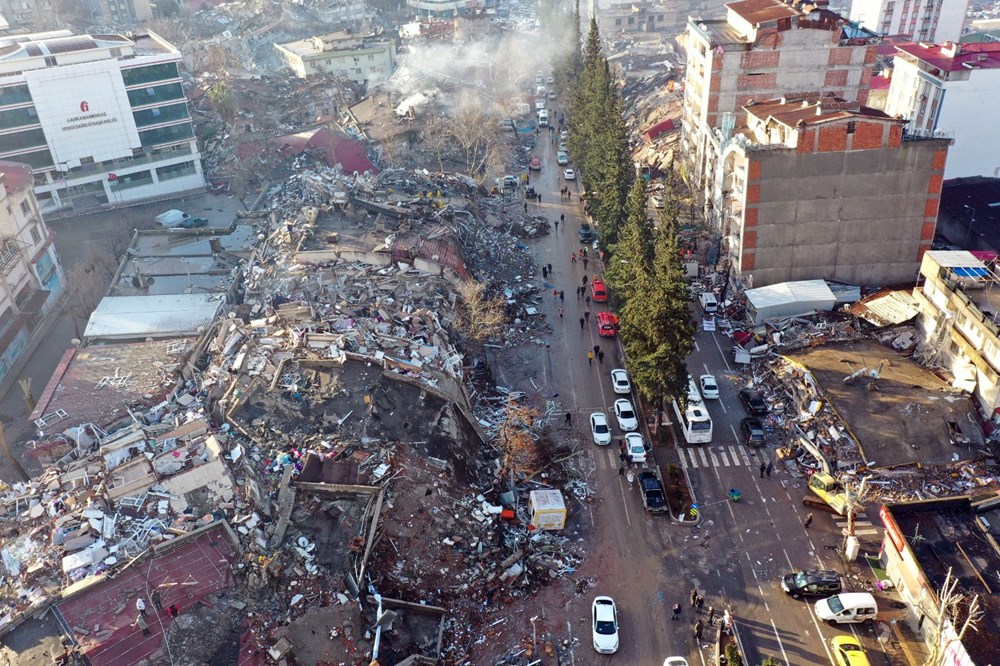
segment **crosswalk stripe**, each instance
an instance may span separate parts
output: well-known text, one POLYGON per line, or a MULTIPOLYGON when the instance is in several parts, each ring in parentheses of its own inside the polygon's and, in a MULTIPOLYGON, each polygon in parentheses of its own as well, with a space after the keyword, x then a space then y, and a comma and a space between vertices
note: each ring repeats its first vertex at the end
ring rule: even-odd
POLYGON ((701 461, 702 465, 706 467, 708 466, 708 460, 706 456, 704 448, 698 448, 697 450, 699 454, 701 461))
POLYGON ((723 466, 729 467, 730 463, 729 459, 726 453, 725 447, 720 447, 719 457, 722 462, 723 466))
POLYGON ((689 467, 688 461, 687 457, 684 452, 684 449, 679 449, 679 455, 680 463, 683 468, 688 469, 689 467))
POLYGON ((707 452, 713 467, 719 467, 719 461, 715 453, 710 449, 707 452))

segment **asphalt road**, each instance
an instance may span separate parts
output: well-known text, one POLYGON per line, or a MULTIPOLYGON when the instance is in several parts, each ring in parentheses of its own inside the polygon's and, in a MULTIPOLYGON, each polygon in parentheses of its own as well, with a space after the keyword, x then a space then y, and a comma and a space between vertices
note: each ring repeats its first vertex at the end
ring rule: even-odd
MULTIPOLYGON (((598 337, 595 314, 606 307, 577 298, 576 288, 582 284, 584 265, 569 258, 583 247, 576 234, 584 217, 579 201, 580 181, 565 181, 555 161, 556 147, 543 131, 533 154, 542 158, 543 170, 531 172, 531 184, 542 196, 541 204, 528 203, 528 211, 545 215, 552 221, 567 216, 560 228, 534 245, 538 265, 553 265, 547 284, 545 309, 553 326, 552 342, 540 379, 560 393, 559 400, 573 413, 573 423, 593 468, 591 486, 598 496, 591 515, 593 542, 590 555, 600 573, 579 609, 575 663, 619 663, 660 666, 668 655, 685 656, 691 665, 710 663, 708 641, 696 642, 691 629, 696 617, 687 600, 693 586, 706 596, 705 606, 733 612, 737 635, 750 665, 772 656, 780 663, 798 666, 831 663, 828 639, 847 630, 859 636, 872 657, 878 652, 872 631, 861 627, 831 628, 818 622, 811 609, 812 601, 795 601, 780 591, 780 575, 803 568, 830 568, 846 574, 869 574, 857 565, 844 565, 837 552, 843 520, 816 510, 809 530, 802 524, 808 512, 800 503, 805 489, 777 463, 773 475, 760 479, 759 462, 772 459, 776 440, 760 451, 744 446, 737 435, 744 410, 736 394, 749 378, 731 363, 731 342, 722 334, 699 331, 689 368, 693 375, 714 373, 720 386, 720 400, 706 401, 714 422, 714 441, 707 445, 656 445, 647 467, 679 462, 687 469, 704 517, 699 529, 672 524, 663 514, 651 515, 644 510, 637 490, 619 475, 618 447, 596 447, 590 436, 588 414, 603 410, 611 424, 616 442, 622 435, 613 418, 610 369, 622 366, 618 340, 598 337), (620 612, 621 648, 613 657, 596 656, 590 645, 589 602, 596 595, 615 597, 620 612), (605 353, 604 363, 588 362, 587 354, 597 344, 605 353), (729 488, 743 490, 743 500, 736 505, 726 500, 729 488), (670 621, 672 604, 682 603, 680 622, 670 621), (570 186, 572 200, 560 199, 560 188, 570 186), (582 328, 579 320, 589 308, 591 315, 582 328), (563 290, 565 300, 553 296, 553 290, 563 290)), ((869 553, 877 550, 878 535, 860 518, 869 553)), ((593 254, 586 271, 588 280, 601 271, 593 254)), ((852 590, 851 578, 845 578, 845 590, 852 590)))

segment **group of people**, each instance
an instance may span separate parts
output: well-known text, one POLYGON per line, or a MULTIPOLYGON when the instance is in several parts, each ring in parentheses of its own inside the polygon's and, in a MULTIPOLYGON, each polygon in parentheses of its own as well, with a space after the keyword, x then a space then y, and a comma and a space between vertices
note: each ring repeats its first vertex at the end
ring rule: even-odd
POLYGON ((572 196, 572 192, 568 186, 564 186, 560 191, 561 199, 566 199, 571 201, 572 196))
MULTIPOLYGON (((695 611, 698 617, 693 626, 694 636, 695 640, 701 640, 706 622, 701 617, 705 601, 705 598, 696 587, 691 589, 690 598, 690 605, 695 611)), ((732 617, 727 609, 721 615, 721 621, 722 631, 726 633, 731 632, 732 626, 732 617)), ((680 603, 674 603, 671 618, 674 622, 680 620, 682 608, 680 603)), ((712 626, 717 615, 717 611, 710 605, 707 612, 707 625, 712 626)))
MULTIPOLYGON (((140 596, 136 601, 136 609, 139 613, 135 622, 132 628, 139 628, 145 636, 151 635, 146 621, 147 607, 145 600, 140 596)), ((156 611, 163 610, 162 602, 162 598, 159 590, 155 590, 150 594, 150 599, 156 611)), ((166 608, 169 618, 176 618, 181 611, 175 602, 166 608)))

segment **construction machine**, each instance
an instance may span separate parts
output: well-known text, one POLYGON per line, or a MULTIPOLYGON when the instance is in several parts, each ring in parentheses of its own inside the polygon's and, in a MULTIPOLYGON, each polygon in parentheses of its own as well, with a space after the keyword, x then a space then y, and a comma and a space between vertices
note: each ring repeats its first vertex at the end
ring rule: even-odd
POLYGON ((803 499, 803 504, 808 507, 828 511, 843 516, 847 513, 849 498, 844 488, 832 475, 829 464, 820 450, 805 437, 800 434, 798 438, 800 444, 816 458, 823 470, 809 477, 808 487, 814 495, 806 495, 803 499))

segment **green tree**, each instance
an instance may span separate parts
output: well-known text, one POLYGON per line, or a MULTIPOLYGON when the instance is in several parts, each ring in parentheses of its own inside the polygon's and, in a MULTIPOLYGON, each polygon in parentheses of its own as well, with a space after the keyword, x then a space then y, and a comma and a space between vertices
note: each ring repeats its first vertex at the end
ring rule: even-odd
POLYGON ((643 280, 640 287, 647 296, 633 299, 623 308, 620 322, 623 342, 629 358, 629 368, 640 391, 646 398, 655 399, 668 395, 684 397, 688 373, 685 360, 693 349, 694 324, 689 313, 689 295, 676 232, 677 218, 661 215, 659 227, 654 235, 654 255, 652 275, 643 280))
POLYGON ((644 184, 642 179, 635 179, 627 200, 627 217, 616 244, 612 249, 608 267, 605 272, 605 281, 622 305, 643 295, 641 289, 644 277, 652 272, 654 254, 653 249, 653 227, 647 212, 647 204, 644 184))
POLYGON ((236 108, 235 95, 225 82, 218 82, 208 90, 207 95, 209 103, 215 112, 219 114, 224 120, 228 122, 232 120, 234 116, 236 108))

